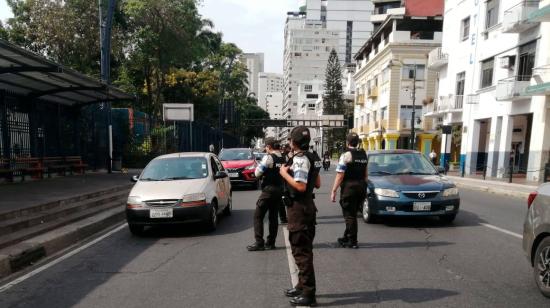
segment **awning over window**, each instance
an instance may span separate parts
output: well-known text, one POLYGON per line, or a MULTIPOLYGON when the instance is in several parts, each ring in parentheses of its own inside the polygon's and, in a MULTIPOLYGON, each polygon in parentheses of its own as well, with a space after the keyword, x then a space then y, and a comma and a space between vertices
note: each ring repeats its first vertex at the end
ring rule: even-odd
POLYGON ((110 101, 132 100, 133 97, 116 88, 104 84, 97 80, 67 68, 48 60, 43 57, 0 39, 0 90, 6 90, 26 97, 67 105, 84 105, 110 101))

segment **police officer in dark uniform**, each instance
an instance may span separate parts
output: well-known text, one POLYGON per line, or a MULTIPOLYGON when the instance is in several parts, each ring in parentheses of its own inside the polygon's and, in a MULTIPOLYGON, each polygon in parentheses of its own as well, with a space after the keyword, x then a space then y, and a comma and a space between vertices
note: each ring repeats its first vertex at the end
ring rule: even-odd
POLYGON ((262 185, 262 191, 258 200, 254 216, 254 223, 255 243, 246 247, 250 251, 257 251, 267 249, 275 249, 275 242, 278 230, 278 216, 282 201, 281 201, 283 189, 283 181, 278 169, 284 165, 285 161, 280 151, 280 144, 276 139, 269 137, 265 141, 267 155, 265 155, 255 171, 256 178, 263 177, 262 185), (264 241, 264 220, 266 213, 269 213, 269 234, 265 243, 264 241))
POLYGON ((295 306, 311 306, 316 305, 316 286, 313 259, 313 241, 315 236, 316 214, 317 209, 314 203, 314 188, 319 188, 321 184, 319 175, 321 163, 317 156, 308 151, 311 138, 309 129, 303 126, 297 126, 291 133, 291 146, 294 153, 292 157, 286 165, 280 169, 280 173, 288 187, 289 193, 288 222, 289 240, 293 256, 299 271, 297 285, 285 291, 285 295, 292 298, 289 302, 295 306))
POLYGON ((341 188, 340 201, 346 226, 343 238, 338 238, 338 243, 343 247, 358 248, 357 235, 357 214, 358 210, 362 205, 366 197, 367 163, 367 155, 365 151, 361 149, 357 149, 359 142, 359 136, 355 133, 351 133, 346 138, 348 149, 340 158, 336 169, 337 175, 335 179, 331 195, 332 202, 336 202, 336 195, 338 188, 341 188))

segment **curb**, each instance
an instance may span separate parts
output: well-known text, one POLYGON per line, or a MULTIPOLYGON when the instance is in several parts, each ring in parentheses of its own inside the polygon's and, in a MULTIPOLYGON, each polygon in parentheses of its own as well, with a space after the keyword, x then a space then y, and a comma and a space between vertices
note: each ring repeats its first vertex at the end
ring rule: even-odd
POLYGON ((456 186, 460 188, 465 188, 478 191, 487 192, 495 194, 527 199, 530 193, 526 192, 522 192, 516 191, 497 188, 493 187, 462 183, 462 182, 453 181, 456 186))
POLYGON ((116 207, 76 222, 51 231, 4 249, 0 251, 0 278, 3 278, 35 263, 45 257, 50 256, 70 246, 91 236, 96 233, 125 219, 125 213, 123 205, 116 207))

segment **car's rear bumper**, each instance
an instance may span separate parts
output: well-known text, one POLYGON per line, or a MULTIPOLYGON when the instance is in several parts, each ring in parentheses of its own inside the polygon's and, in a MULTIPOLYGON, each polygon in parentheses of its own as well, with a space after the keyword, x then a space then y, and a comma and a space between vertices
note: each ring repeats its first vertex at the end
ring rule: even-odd
POLYGON ((150 218, 150 208, 126 209, 126 217, 129 224, 140 225, 174 224, 178 224, 194 222, 206 221, 210 219, 211 209, 211 205, 202 205, 204 206, 186 207, 173 207, 173 218, 150 218))
POLYGON ((436 216, 455 215, 459 212, 460 204, 460 198, 448 199, 415 200, 406 199, 408 200, 389 198, 376 198, 369 198, 369 209, 371 214, 383 216, 436 216), (428 211, 414 211, 413 206, 414 202, 431 202, 431 209, 428 211), (452 206, 453 210, 447 210, 447 206, 452 206), (392 206, 395 210, 389 210, 392 206))

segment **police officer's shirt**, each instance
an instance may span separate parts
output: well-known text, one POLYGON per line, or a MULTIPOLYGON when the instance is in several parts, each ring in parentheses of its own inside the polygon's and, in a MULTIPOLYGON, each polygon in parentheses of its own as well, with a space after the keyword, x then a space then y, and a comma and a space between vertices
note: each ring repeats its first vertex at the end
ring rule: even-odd
MULTIPOLYGON (((272 155, 268 154, 262 158, 262 159, 259 165, 256 167, 255 172, 255 176, 258 178, 262 176, 266 171, 268 169, 274 168, 273 167, 274 163, 272 155)), ((272 154, 274 154, 279 157, 282 157, 281 153, 277 151, 276 151, 272 154)))
POLYGON ((348 151, 343 154, 340 157, 336 170, 336 172, 341 173, 345 173, 345 172, 347 169, 347 165, 351 163, 353 159, 352 160, 352 155, 350 151, 348 151))
POLYGON ((293 163, 290 169, 293 171, 295 181, 307 184, 308 180, 308 176, 311 166, 310 162, 306 155, 294 155, 293 158, 293 163))

